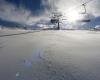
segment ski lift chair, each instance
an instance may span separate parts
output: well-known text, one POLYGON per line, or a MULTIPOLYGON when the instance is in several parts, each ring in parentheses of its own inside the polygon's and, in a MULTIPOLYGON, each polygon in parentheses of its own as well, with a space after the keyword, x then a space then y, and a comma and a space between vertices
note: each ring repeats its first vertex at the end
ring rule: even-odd
POLYGON ((80 14, 83 18, 77 20, 77 22, 90 22, 92 20, 89 18, 89 14, 87 13, 82 13, 80 14))
POLYGON ((89 13, 88 15, 86 8, 86 4, 82 4, 82 6, 84 10, 85 11, 80 13, 80 15, 83 17, 79 20, 76 21, 78 22, 90 22, 91 21, 89 17, 89 13))

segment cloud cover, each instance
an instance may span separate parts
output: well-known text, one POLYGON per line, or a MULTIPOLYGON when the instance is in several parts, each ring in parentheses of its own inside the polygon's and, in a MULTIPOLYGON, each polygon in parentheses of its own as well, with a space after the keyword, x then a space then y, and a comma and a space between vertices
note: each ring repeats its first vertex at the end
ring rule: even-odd
MULTIPOLYGON (((21 23, 30 24, 35 23, 41 20, 41 19, 45 19, 46 17, 47 10, 45 10, 47 8, 44 8, 44 10, 45 11, 37 10, 36 14, 32 14, 34 13, 33 12, 35 13, 35 10, 33 11, 31 9, 28 9, 21 4, 19 7, 14 4, 11 3, 6 1, 7 0, 0 0, 0 18, 4 20, 13 21, 21 23)), ((45 5, 43 3, 43 6, 47 6, 45 5)), ((41 4, 42 6, 42 3, 40 3, 41 4)))
MULTIPOLYGON (((100 0, 92 0, 94 1, 88 0, 41 0, 41 3, 39 3, 43 9, 41 10, 42 9, 37 10, 36 14, 40 14, 38 15, 34 15, 33 13, 35 10, 32 11, 32 10, 25 7, 22 6, 24 5, 19 5, 19 7, 14 4, 9 2, 5 0, 0 0, 0 18, 5 20, 19 22, 19 23, 32 24, 36 23, 42 20, 49 20, 49 18, 52 12, 57 10, 58 11, 63 13, 67 13, 69 9, 75 7, 79 6, 78 8, 82 7, 80 6, 79 5, 87 1, 91 1, 91 2, 87 4, 87 9, 88 13, 92 15, 98 17, 96 16, 100 16, 100 9, 99 11, 100 5, 100 0)), ((23 1, 25 1, 23 0, 21 0, 23 1)), ((28 0, 25 0, 26 1, 28 0)))

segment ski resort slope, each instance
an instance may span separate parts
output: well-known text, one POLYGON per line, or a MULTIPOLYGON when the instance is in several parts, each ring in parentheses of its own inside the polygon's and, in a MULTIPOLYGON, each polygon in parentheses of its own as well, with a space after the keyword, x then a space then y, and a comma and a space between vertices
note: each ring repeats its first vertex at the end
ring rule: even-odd
POLYGON ((100 32, 90 31, 85 31, 75 30, 71 31, 61 30, 55 30, 35 31, 31 31, 31 33, 27 33, 27 31, 25 31, 23 32, 27 34, 18 34, 22 32, 20 31, 13 31, 13 32, 6 30, 5 32, 0 30, 0 74, 0 80, 100 80, 100 32), (15 33, 19 35, 11 35, 11 34, 15 34, 15 33), (7 37, 8 32, 9 34, 7 37))

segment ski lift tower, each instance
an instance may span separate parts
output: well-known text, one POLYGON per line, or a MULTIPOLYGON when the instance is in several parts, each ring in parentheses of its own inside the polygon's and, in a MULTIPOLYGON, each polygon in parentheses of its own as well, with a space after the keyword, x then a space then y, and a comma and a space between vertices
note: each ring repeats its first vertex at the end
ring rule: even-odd
POLYGON ((60 22, 62 14, 59 12, 54 12, 53 14, 52 12, 51 23, 53 24, 57 24, 57 25, 56 29, 59 30, 60 28, 60 22))

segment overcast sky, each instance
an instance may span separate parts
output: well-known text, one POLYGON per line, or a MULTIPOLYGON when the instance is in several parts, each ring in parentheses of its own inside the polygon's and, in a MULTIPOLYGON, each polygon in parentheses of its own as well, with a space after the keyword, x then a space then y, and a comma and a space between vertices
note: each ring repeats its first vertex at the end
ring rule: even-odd
POLYGON ((0 19, 11 21, 13 21, 21 23, 30 24, 38 22, 42 20, 46 20, 47 18, 47 21, 52 11, 57 10, 63 13, 65 12, 66 14, 68 11, 68 10, 74 7, 77 7, 77 5, 79 9, 81 6, 79 5, 85 2, 90 1, 92 1, 88 3, 86 7, 87 7, 87 12, 91 15, 95 17, 99 17, 100 15, 100 9, 99 11, 100 5, 100 0, 92 0, 94 1, 88 0, 0 0, 0 19))

